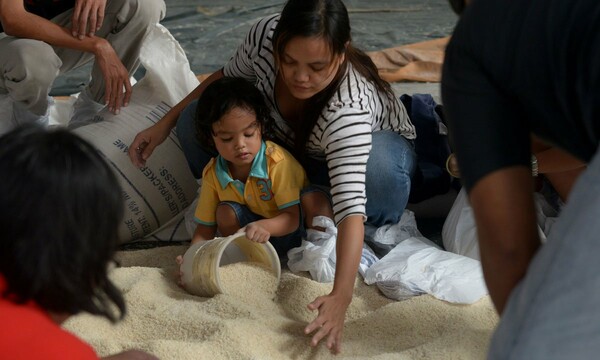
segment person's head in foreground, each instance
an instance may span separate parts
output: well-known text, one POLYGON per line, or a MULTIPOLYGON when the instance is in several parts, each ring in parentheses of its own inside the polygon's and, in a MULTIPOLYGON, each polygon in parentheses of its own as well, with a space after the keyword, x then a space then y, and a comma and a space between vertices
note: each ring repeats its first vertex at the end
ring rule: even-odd
POLYGON ((288 91, 294 98, 309 101, 302 124, 296 124, 296 151, 303 148, 322 111, 338 90, 349 63, 362 75, 383 93, 394 97, 390 85, 379 77, 376 67, 369 56, 352 45, 350 22, 347 9, 341 0, 289 0, 284 7, 273 35, 273 53, 276 64, 288 91))
POLYGON ((449 0, 450 5, 452 9, 456 14, 461 15, 470 1, 471 0, 449 0))
POLYGON ((7 289, 2 296, 9 296, 18 302, 34 301, 43 308, 53 313, 73 315, 83 311, 104 316, 113 321, 124 315, 125 307, 120 293, 107 277, 107 268, 118 243, 118 227, 123 213, 120 186, 111 171, 92 145, 66 130, 45 130, 32 126, 19 128, 0 138, 0 186, 3 190, 0 194, 0 272, 7 282, 7 289), (112 307, 114 303, 121 314, 116 315, 112 307))
MULTIPOLYGON (((120 292, 107 277, 108 267, 118 243, 118 227, 123 213, 121 189, 113 173, 94 148, 88 143, 65 129, 47 130, 34 126, 19 127, 0 138, 0 212, 0 301, 4 309, 12 309, 9 318, 3 318, 3 333, 10 324, 18 324, 17 328, 1 337, 19 339, 19 329, 36 330, 26 328, 39 313, 52 320, 44 324, 60 323, 70 316, 83 312, 100 315, 114 322, 125 315, 125 303, 120 292)), ((10 354, 24 350, 12 349, 13 343, 10 349, 2 349, 10 354)))
POLYGON ((196 125, 197 137, 201 144, 207 144, 215 150, 232 166, 250 169, 253 161, 260 149, 263 139, 269 138, 272 130, 272 121, 269 110, 260 91, 252 83, 240 78, 225 77, 215 81, 208 86, 199 99, 196 110, 196 125))

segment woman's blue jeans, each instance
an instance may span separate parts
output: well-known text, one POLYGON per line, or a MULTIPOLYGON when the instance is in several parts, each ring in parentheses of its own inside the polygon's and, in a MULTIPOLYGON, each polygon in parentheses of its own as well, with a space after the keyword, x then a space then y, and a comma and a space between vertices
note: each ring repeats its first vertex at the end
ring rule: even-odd
MULTIPOLYGON (((417 162, 413 144, 402 136, 392 131, 377 131, 372 134, 372 147, 367 164, 366 179, 366 191, 367 199, 366 210, 368 223, 377 227, 387 224, 393 224, 398 222, 408 202, 411 186, 411 179, 415 172, 417 162)), ((203 169, 212 157, 218 155, 202 146, 197 139, 194 122, 194 118, 197 100, 187 106, 181 114, 178 120, 176 132, 192 173, 197 178, 201 177, 203 169)), ((315 159, 309 159, 305 169, 312 184, 329 186, 328 168, 326 162, 315 159)))

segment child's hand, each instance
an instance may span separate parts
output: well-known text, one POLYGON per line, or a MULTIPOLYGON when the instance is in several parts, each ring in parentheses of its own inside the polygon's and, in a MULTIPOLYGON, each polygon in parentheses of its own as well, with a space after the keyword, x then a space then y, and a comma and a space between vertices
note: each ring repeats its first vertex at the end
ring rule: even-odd
POLYGON ((252 241, 260 243, 265 243, 269 240, 270 236, 270 232, 266 230, 266 229, 256 222, 252 222, 254 223, 250 223, 243 228, 239 232, 245 231, 247 238, 252 241))

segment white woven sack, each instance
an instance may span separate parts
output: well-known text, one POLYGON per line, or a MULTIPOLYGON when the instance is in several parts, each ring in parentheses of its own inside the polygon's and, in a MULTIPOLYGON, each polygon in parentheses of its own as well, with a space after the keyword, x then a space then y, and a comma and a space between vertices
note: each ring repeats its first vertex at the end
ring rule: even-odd
POLYGON ((158 23, 145 39, 140 56, 141 63, 146 69, 146 76, 134 85, 132 97, 129 106, 122 108, 119 115, 114 115, 105 109, 94 119, 94 123, 77 128, 73 131, 96 146, 115 172, 121 184, 125 203, 125 217, 120 229, 120 235, 123 242, 128 242, 140 239, 160 230, 164 226, 171 226, 173 219, 181 214, 192 202, 199 186, 190 171, 176 135, 173 131, 163 144, 156 148, 144 168, 138 169, 131 162, 127 154, 128 148, 136 134, 157 122, 169 109, 197 86, 199 82, 191 71, 183 50, 166 28, 158 23))

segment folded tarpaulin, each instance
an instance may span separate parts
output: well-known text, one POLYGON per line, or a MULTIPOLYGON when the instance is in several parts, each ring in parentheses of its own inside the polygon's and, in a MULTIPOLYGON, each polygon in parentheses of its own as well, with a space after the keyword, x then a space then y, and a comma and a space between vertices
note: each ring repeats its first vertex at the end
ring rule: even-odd
POLYGON ((440 82, 441 78, 441 70, 443 62, 445 48, 450 38, 450 37, 441 38, 405 45, 367 53, 371 58, 379 70, 380 77, 389 82, 411 81, 422 82, 440 82))

